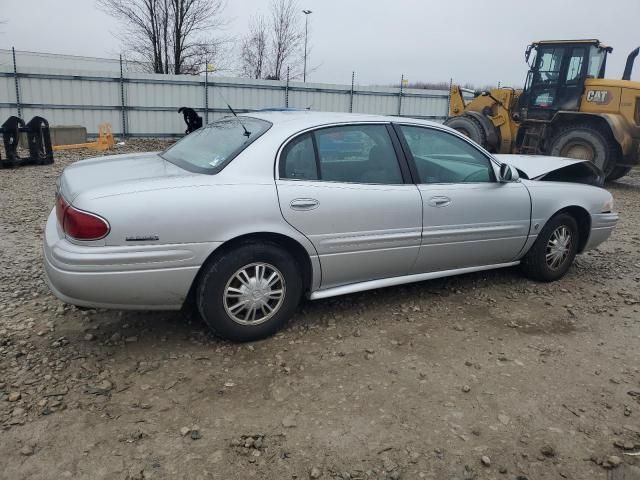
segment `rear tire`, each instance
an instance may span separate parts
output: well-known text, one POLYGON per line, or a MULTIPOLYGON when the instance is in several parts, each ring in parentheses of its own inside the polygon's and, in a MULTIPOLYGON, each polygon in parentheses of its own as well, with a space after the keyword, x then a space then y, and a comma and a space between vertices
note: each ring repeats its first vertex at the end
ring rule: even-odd
POLYGON ((613 170, 611 174, 607 177, 607 181, 612 181, 616 180, 625 176, 631 171, 632 167, 620 166, 616 166, 613 170))
POLYGON ((272 335, 278 331, 295 312, 302 294, 302 279, 297 262, 281 247, 272 243, 247 243, 224 253, 212 262, 206 265, 198 284, 196 297, 198 309, 204 321, 216 335, 232 341, 243 342, 258 340, 272 335))
POLYGON ((549 155, 554 156, 587 160, 591 161, 601 169, 608 180, 615 167, 616 162, 618 155, 618 150, 617 145, 610 135, 603 131, 590 125, 580 124, 582 125, 568 125, 560 128, 550 142, 549 155))
POLYGON ((481 123, 475 118, 469 115, 463 115, 447 119, 443 124, 466 136, 484 148, 487 148, 487 136, 481 123))
POLYGON ((563 277, 567 272, 572 264, 577 253, 579 241, 579 232, 575 218, 565 213, 560 213, 550 219, 539 234, 534 244, 521 262, 522 269, 526 276, 534 280, 545 282, 555 281, 563 277))

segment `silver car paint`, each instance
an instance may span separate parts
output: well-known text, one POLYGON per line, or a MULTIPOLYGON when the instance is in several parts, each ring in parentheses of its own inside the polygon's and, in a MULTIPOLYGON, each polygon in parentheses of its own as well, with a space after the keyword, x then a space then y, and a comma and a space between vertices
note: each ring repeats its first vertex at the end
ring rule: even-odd
POLYGON ((401 276, 409 273, 416 259, 420 245, 422 225, 421 197, 415 185, 383 185, 287 180, 277 180, 277 186, 282 214, 290 224, 310 239, 318 253, 322 269, 322 288, 386 277, 401 276), (309 199, 317 202, 317 207, 309 210, 295 210, 296 199, 309 199))
MULTIPOLYGON (((150 153, 125 154, 101 157, 77 162, 68 166, 61 178, 61 187, 65 192, 69 201, 74 201, 78 195, 84 192, 88 192, 95 196, 100 194, 100 189, 110 185, 117 186, 117 194, 127 192, 127 184, 130 184, 130 188, 156 188, 158 182, 166 178, 176 179, 180 177, 190 177, 189 182, 193 182, 194 174, 165 161, 155 153, 150 153), (85 174, 90 166, 92 175, 85 174)), ((109 193, 108 189, 105 193, 109 193)))
POLYGON ((424 204, 424 225, 422 243, 418 260, 412 273, 443 270, 468 267, 476 265, 489 265, 510 262, 517 258, 525 244, 529 234, 530 222, 530 199, 528 189, 519 182, 509 183, 491 183, 447 184, 419 185, 424 204), (446 198, 448 203, 441 206, 431 200, 435 198, 446 198))
MULTIPOLYGON (((541 182, 530 180, 521 180, 522 184, 530 191, 532 199, 531 227, 531 235, 522 254, 526 253, 535 240, 547 221, 558 211, 571 207, 580 207, 591 215, 593 224, 593 216, 602 213, 605 203, 611 199, 611 194, 602 188, 587 185, 563 182, 541 182)), ((617 222, 617 213, 615 217, 617 222)))
MULTIPOLYGON (((428 200, 436 187, 352 185, 319 186, 324 192, 338 192, 335 198, 328 194, 320 204, 344 208, 355 192, 368 194, 352 211, 343 210, 340 220, 324 218, 328 225, 317 225, 286 210, 286 197, 298 198, 307 187, 294 182, 274 179, 277 152, 288 139, 302 131, 324 125, 357 122, 390 122, 399 120, 393 117, 305 112, 251 113, 273 123, 273 127, 216 175, 192 174, 170 164, 154 154, 116 156, 111 164, 109 157, 75 163, 64 171, 60 187, 63 194, 75 207, 96 213, 108 219, 112 230, 103 241, 80 242, 66 238, 58 226, 53 211, 48 222, 44 242, 46 272, 54 293, 67 302, 80 305, 122 308, 180 308, 197 272, 208 256, 225 242, 243 235, 265 232, 287 236, 302 245, 311 260, 313 277, 310 292, 312 298, 362 289, 366 281, 381 278, 374 286, 383 286, 385 281, 400 283, 418 278, 401 274, 415 272, 417 268, 407 269, 423 247, 425 255, 420 259, 429 265, 427 250, 435 245, 457 243, 458 255, 478 254, 478 264, 496 262, 510 256, 526 235, 519 208, 509 204, 506 217, 491 216, 480 219, 465 208, 452 217, 453 236, 447 237, 446 215, 438 226, 430 223, 431 215, 425 212, 425 237, 435 242, 420 242, 421 195, 428 200), (418 203, 399 213, 396 205, 384 206, 384 216, 397 216, 380 221, 378 194, 388 192, 403 203, 414 197, 418 203), (496 245, 508 245, 502 257, 498 248, 483 252, 483 237, 496 245), (127 242, 125 237, 157 235, 159 240, 152 242, 127 242), (466 222, 474 226, 470 234, 459 227, 466 222), (378 262, 383 272, 373 270, 372 259, 378 262), (332 274, 324 279, 325 269, 332 274)), ((547 220, 564 206, 580 206, 592 214, 593 227, 600 228, 588 242, 589 249, 607 238, 617 218, 617 214, 599 217, 602 207, 611 197, 605 190, 585 185, 523 181, 518 183, 491 186, 516 196, 518 205, 525 189, 531 192, 533 221, 539 228, 532 230, 516 259, 524 255, 547 220)), ((462 188, 455 191, 455 203, 471 204, 473 196, 462 188)), ((505 208, 496 197, 490 207, 498 213, 505 208)), ((411 120, 412 124, 445 128, 425 121, 411 120)), ((475 201, 475 215, 482 215, 482 205, 475 201)), ((445 258, 456 259, 456 252, 449 250, 445 258)), ((453 274, 459 271, 450 269, 440 274, 453 274)), ((454 264, 468 264, 472 258, 454 264)))

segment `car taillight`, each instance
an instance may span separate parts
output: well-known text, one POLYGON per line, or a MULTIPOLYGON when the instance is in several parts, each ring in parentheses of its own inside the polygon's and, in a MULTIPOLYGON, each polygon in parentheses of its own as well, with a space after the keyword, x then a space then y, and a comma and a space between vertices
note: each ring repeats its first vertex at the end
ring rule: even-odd
POLYGON ((58 220, 66 234, 75 239, 80 240, 98 240, 105 237, 109 233, 110 227, 106 220, 95 214, 77 209, 67 203, 60 194, 56 201, 56 213, 58 220))
POLYGON ((58 194, 56 198, 56 215, 59 225, 63 227, 64 216, 65 212, 69 205, 62 196, 63 195, 58 194))

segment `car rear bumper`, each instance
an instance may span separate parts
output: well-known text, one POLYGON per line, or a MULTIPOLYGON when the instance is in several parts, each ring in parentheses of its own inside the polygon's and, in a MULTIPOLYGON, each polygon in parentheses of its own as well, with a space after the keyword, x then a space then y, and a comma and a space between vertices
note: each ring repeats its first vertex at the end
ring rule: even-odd
POLYGON ((619 216, 617 213, 603 213, 599 214, 592 214, 591 216, 592 220, 591 231, 587 242, 583 251, 590 250, 596 247, 608 239, 613 231, 618 220, 619 216))
POLYGON ((44 244, 44 263, 47 283, 54 295, 63 301, 78 306, 121 309, 133 309, 174 310, 181 308, 199 269, 210 253, 220 243, 199 243, 168 245, 131 245, 114 247, 77 245, 68 241, 59 229, 54 211, 51 212, 46 225, 44 244))

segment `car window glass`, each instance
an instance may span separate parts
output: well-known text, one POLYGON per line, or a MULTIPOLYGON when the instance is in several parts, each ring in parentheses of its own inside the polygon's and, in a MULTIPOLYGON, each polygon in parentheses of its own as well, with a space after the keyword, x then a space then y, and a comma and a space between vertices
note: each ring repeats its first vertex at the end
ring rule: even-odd
POLYGON ((403 180, 394 148, 385 125, 350 125, 320 129, 314 132, 318 153, 320 179, 326 181, 348 182, 356 183, 401 184, 403 180))
POLYGON ((418 174, 420 183, 464 183, 487 182, 493 181, 493 174, 489 159, 481 152, 468 142, 450 133, 435 129, 402 125, 400 128, 414 159, 418 174))
POLYGON ((296 138, 286 145, 281 157, 280 166, 281 171, 280 174, 281 178, 297 179, 304 180, 318 180, 316 161, 311 134, 305 134, 296 138))
POLYGON ((216 121, 196 130, 171 146, 161 154, 164 159, 189 171, 214 174, 218 172, 240 152, 270 128, 271 123, 255 118, 243 116, 242 119, 229 118, 216 121))

